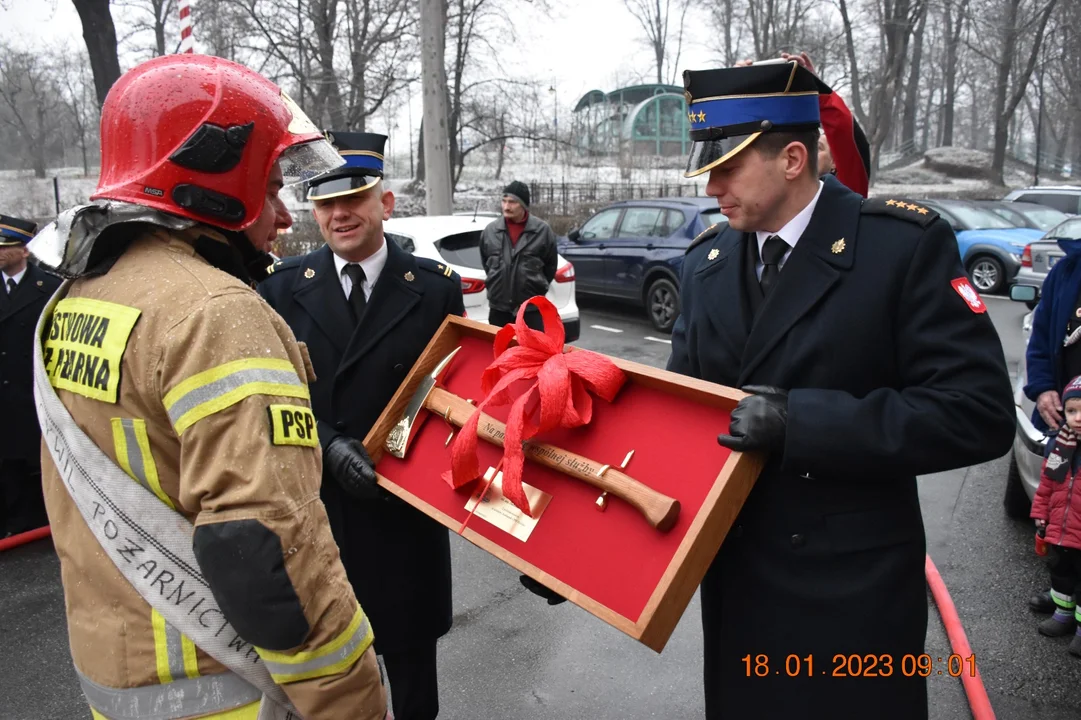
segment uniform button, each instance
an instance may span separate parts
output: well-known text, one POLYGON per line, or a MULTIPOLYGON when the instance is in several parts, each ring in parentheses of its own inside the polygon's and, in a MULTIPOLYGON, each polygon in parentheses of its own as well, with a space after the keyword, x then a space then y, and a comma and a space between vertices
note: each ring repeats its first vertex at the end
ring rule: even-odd
POLYGON ((804 534, 796 533, 791 536, 790 541, 792 546, 796 548, 802 547, 806 542, 804 534))
POLYGON ((399 363, 394 366, 394 371, 400 371, 404 369, 404 365, 399 363))
POLYGON ((343 421, 337 421, 334 426, 336 430, 340 431, 344 431, 346 428, 346 423, 343 421))

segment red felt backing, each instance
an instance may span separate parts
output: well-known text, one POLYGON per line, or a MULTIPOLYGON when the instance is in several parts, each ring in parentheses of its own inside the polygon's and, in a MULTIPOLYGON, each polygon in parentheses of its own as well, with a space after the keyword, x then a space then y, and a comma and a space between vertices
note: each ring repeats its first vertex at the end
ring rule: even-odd
MULTIPOLYGON (((625 470, 626 474, 682 503, 678 523, 665 534, 652 528, 641 514, 611 494, 606 512, 598 512, 595 502, 601 492, 585 483, 526 460, 522 481, 554 496, 526 543, 474 516, 467 527, 631 621, 636 623, 730 453, 716 443, 716 434, 728 431, 729 411, 707 406, 634 383, 631 379, 611 404, 594 397, 592 423, 584 428, 554 431, 536 439, 588 457, 597 463, 617 467, 631 448, 636 452, 625 470)), ((443 418, 429 413, 405 460, 384 454, 377 467, 379 473, 457 521, 455 532, 468 515, 464 505, 479 485, 473 481, 455 492, 439 475, 449 468, 450 448, 443 446, 450 431, 443 418)), ((462 397, 481 402, 480 376, 493 357, 490 341, 466 336, 461 338, 462 349, 445 375, 444 387, 462 397)), ((481 470, 498 465, 503 449, 482 440, 477 447, 481 470)), ((505 422, 508 406, 488 411, 505 422)))

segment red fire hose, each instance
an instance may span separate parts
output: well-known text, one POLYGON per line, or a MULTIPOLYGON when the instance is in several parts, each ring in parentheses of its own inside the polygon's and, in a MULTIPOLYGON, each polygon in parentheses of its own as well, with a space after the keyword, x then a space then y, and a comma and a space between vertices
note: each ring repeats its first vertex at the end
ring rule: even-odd
MULTIPOLYGON (((939 573, 929 554, 926 557, 925 568, 926 580, 944 624, 953 652, 964 658, 973 655, 955 606, 939 573)), ((975 665, 972 673, 963 673, 961 678, 974 720, 995 720, 995 715, 978 669, 975 665)), ((51 530, 49 525, 0 540, 0 552, 50 536, 51 530)))
MULTIPOLYGON (((928 553, 925 564, 925 576, 943 621, 953 652, 964 658, 970 657, 972 652, 954 604, 940 575, 928 553)), ((974 720, 994 720, 995 715, 977 666, 973 665, 973 673, 963 673, 961 678, 974 720)))
POLYGON ((0 552, 26 544, 30 542, 50 536, 51 532, 50 525, 39 528, 0 539, 0 552))

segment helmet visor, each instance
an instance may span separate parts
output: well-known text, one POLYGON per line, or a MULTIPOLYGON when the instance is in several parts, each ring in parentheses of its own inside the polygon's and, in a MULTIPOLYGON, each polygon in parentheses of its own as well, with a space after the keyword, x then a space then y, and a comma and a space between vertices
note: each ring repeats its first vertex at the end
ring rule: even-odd
POLYGON ((307 181, 328 172, 345 164, 345 160, 329 142, 322 138, 288 147, 280 154, 279 161, 285 186, 307 181))
POLYGON ((695 177, 706 172, 728 160, 753 142, 761 133, 757 132, 749 135, 740 135, 713 140, 697 141, 692 142, 685 177, 695 177))

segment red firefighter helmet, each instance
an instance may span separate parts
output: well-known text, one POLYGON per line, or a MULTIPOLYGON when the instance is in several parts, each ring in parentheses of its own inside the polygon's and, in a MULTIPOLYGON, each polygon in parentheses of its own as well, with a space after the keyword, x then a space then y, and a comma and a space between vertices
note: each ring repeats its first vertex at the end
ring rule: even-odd
POLYGON ((342 158, 297 105, 272 82, 242 65, 218 57, 177 53, 144 62, 123 75, 111 89, 102 108, 101 125, 102 162, 99 183, 91 199, 109 199, 138 204, 232 230, 242 230, 254 222, 263 209, 268 177, 274 162, 280 160, 286 184, 306 180, 343 164, 342 158))

